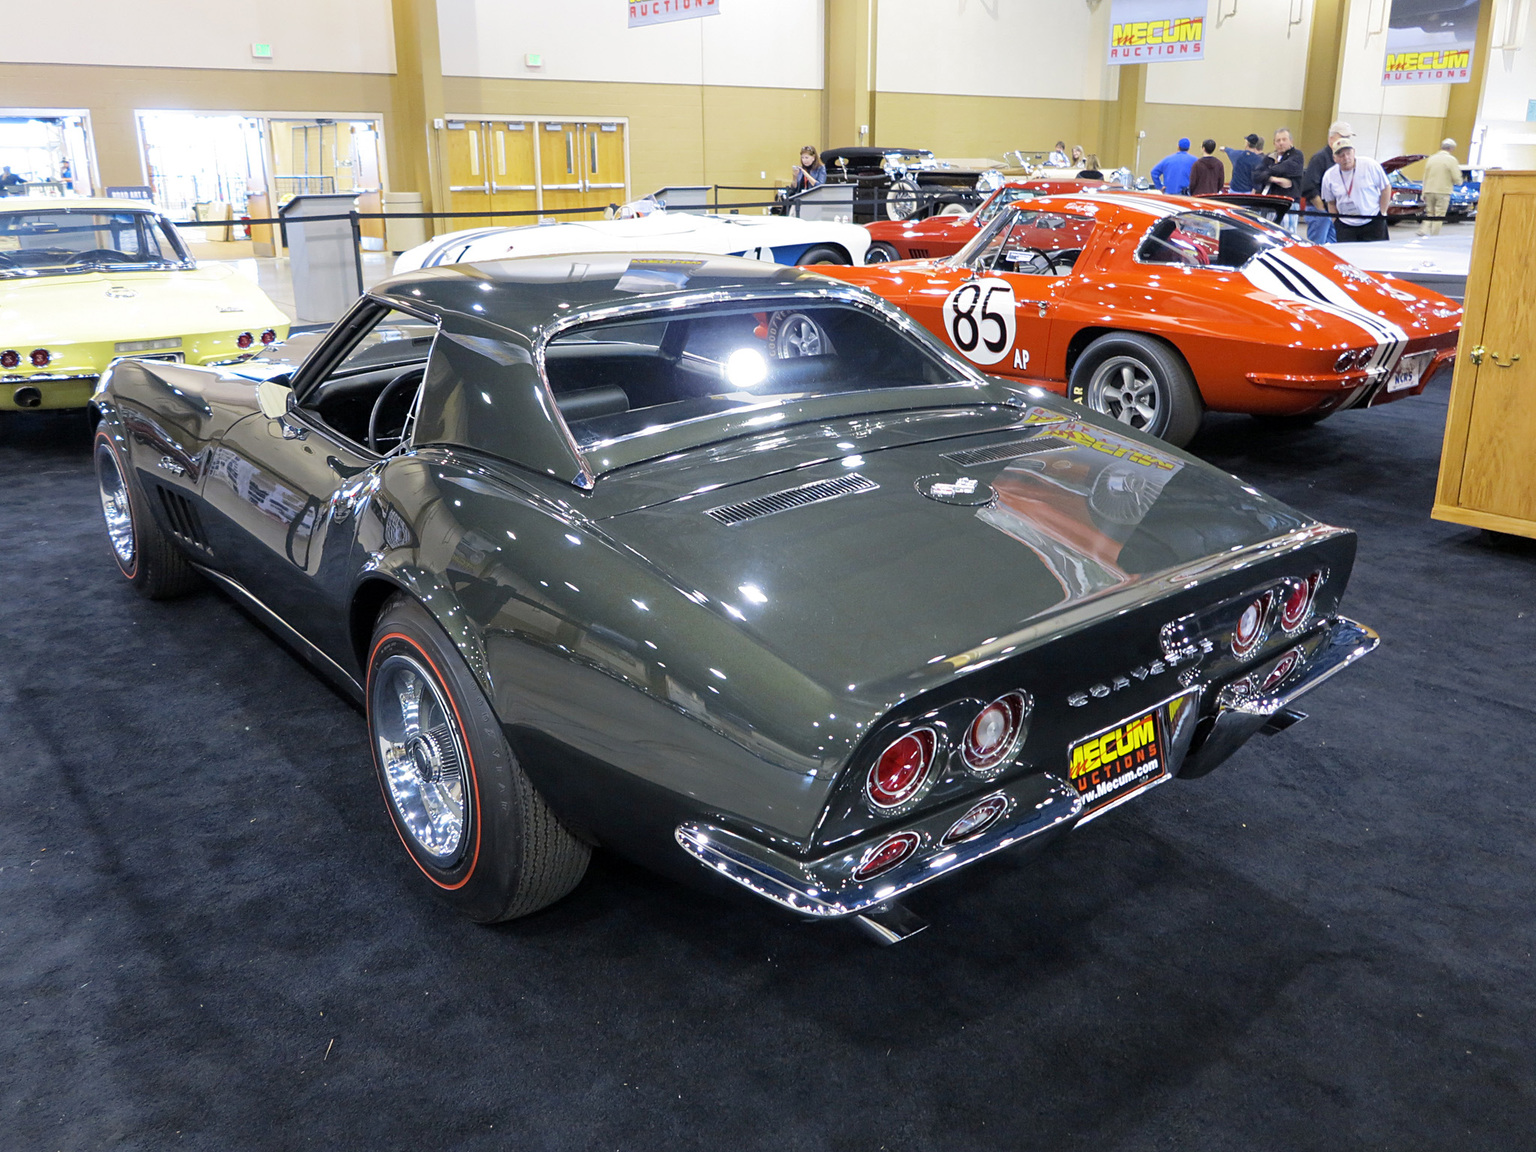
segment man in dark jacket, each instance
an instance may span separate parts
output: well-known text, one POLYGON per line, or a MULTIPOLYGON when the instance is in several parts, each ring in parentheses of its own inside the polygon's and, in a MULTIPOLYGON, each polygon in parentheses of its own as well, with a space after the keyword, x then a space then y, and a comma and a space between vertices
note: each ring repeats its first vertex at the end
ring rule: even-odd
POLYGON ((1290 129, 1282 128, 1275 131, 1273 151, 1265 156, 1255 167, 1253 174, 1254 190, 1261 193, 1291 198, 1295 206, 1286 218, 1286 227, 1293 232, 1297 231, 1306 157, 1293 145, 1290 129))
POLYGON ((1321 244, 1334 242, 1336 238, 1334 217, 1327 214, 1319 195, 1323 176, 1335 163, 1334 149, 1339 140, 1352 136, 1352 128, 1348 123, 1340 121, 1330 125, 1327 145, 1310 158, 1304 172, 1302 187, 1304 206, 1320 214, 1306 216, 1308 241, 1321 244))
POLYGON ((1232 165, 1232 175, 1229 186, 1231 192, 1249 193, 1254 191, 1252 176, 1254 167, 1264 159, 1262 138, 1251 132, 1245 137, 1246 149, 1238 149, 1224 146, 1223 149, 1232 165))
POLYGON ((1220 159, 1214 156, 1216 145, 1214 139, 1207 139, 1202 142, 1203 156, 1195 161, 1190 174, 1188 194, 1192 196, 1205 196, 1220 192, 1225 181, 1225 171, 1220 159))

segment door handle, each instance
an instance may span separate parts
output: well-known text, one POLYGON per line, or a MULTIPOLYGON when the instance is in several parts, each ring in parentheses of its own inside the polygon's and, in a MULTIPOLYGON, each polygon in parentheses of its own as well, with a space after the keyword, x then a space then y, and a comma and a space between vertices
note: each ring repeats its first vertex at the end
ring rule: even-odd
POLYGON ((1512 354, 1506 363, 1499 363, 1499 353, 1490 351, 1489 355, 1493 361, 1494 365, 1503 368, 1513 367, 1513 363, 1519 361, 1521 357, 1519 354, 1512 354))

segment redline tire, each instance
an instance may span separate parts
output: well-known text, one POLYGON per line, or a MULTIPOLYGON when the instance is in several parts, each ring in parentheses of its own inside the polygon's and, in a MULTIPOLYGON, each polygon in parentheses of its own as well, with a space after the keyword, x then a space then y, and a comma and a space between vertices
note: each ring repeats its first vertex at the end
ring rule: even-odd
POLYGON ((387 812, 408 855, 440 897, 477 922, 493 923, 526 915, 559 900, 577 886, 586 870, 591 850, 560 823, 518 764, 493 709, 460 654, 438 624, 418 602, 402 595, 388 602, 376 623, 370 648, 365 695, 370 745, 387 812), (403 716, 414 709, 418 730, 392 728, 395 704, 403 716), (447 800, 434 809, 430 800, 413 807, 410 776, 414 770, 420 794, 447 800), (414 674, 427 681, 410 705, 406 701, 414 674), (451 773, 458 774, 460 805, 456 830, 451 773))
POLYGON ((94 463, 109 540, 118 569, 137 593, 149 599, 170 599, 185 595, 200 585, 200 576, 155 519, 138 482, 104 421, 97 428, 93 444, 94 463))

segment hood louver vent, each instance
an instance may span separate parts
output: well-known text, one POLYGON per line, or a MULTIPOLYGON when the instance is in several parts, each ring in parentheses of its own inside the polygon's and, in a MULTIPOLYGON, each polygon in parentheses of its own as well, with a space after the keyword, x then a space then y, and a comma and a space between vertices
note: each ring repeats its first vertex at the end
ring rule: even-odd
POLYGON ((878 488, 878 484, 857 473, 850 473, 841 477, 812 483, 773 494, 707 510, 707 515, 723 525, 731 526, 807 505, 858 493, 872 491, 878 488))
POLYGON ((1069 444, 1059 439, 1035 437, 1029 439, 944 454, 943 458, 965 468, 1015 459, 1026 455, 1068 448, 1069 444))

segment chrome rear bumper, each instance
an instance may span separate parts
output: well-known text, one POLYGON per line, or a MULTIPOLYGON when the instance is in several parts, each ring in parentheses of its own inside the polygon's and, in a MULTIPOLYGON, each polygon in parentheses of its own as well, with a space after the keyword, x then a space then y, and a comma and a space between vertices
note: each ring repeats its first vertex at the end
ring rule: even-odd
MULTIPOLYGON (((887 907, 905 892, 1003 849, 1026 843, 1038 849, 1080 821, 1085 800, 1069 782, 1049 773, 1035 772, 867 837, 813 861, 798 859, 727 829, 702 821, 687 821, 674 830, 677 843, 704 866, 799 915, 818 919, 857 916, 887 907), (856 873, 869 854, 896 832, 916 832, 922 846, 896 865, 863 880, 856 873), (994 797, 1007 802, 1003 815, 979 833, 948 846, 944 837, 964 814, 994 797)), ((1167 741, 1168 778, 1198 776, 1208 772, 1294 701, 1376 647, 1380 639, 1374 631, 1350 620, 1335 618, 1304 666, 1266 694, 1235 695, 1226 688, 1217 697, 1215 715, 1199 716, 1203 688, 1195 685, 1160 704, 1167 741)), ((1092 812, 1090 819, 1115 806, 1109 805, 1092 812)))

